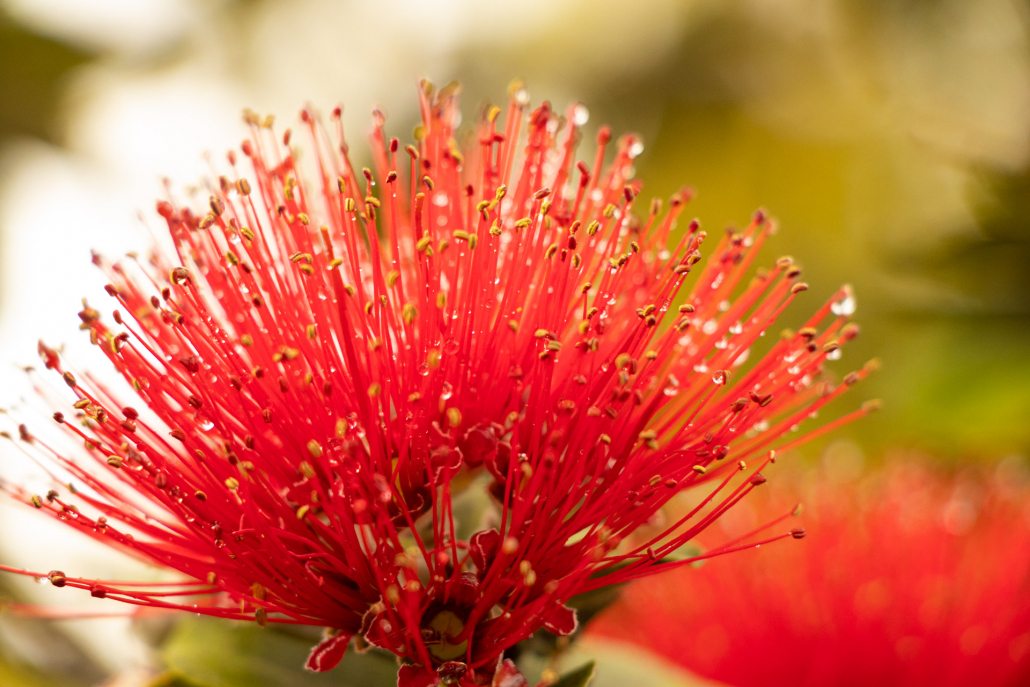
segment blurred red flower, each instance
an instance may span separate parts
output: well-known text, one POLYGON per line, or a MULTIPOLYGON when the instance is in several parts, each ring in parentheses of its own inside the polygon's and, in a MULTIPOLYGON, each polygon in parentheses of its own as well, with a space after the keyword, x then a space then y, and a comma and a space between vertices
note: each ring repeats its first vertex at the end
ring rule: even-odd
POLYGON ((799 546, 773 548, 650 579, 647 584, 629 587, 622 600, 591 624, 590 631, 639 643, 700 675, 737 687, 884 685, 972 685, 995 687, 1030 684, 1030 492, 1002 477, 967 474, 948 479, 915 464, 900 463, 858 485, 812 487, 805 519, 811 535, 799 546))
MULTIPOLYGON (((788 332, 755 364, 741 368, 751 347, 806 287, 790 258, 742 282, 775 224, 759 211, 745 229, 723 232, 685 297, 681 294, 705 238, 696 221, 673 234, 688 193, 636 210, 641 184, 631 178, 641 143, 632 135, 620 139, 606 168, 611 130, 601 128, 593 166, 575 160, 586 111, 576 104, 564 118, 545 104, 527 114, 525 92, 514 88, 505 119, 491 107, 463 135, 455 87, 426 87, 419 93, 423 120, 412 147, 387 138, 378 112, 371 135, 372 169, 354 171, 338 109, 326 127, 310 109, 300 113, 312 164, 300 166, 291 131, 275 135, 272 121, 247 114, 250 136, 241 146, 246 173, 233 152, 202 210, 170 199, 158 203, 176 252, 120 264, 97 258, 119 307, 109 323, 89 305, 80 313, 83 328, 135 391, 135 406, 97 377, 67 372, 57 351, 39 344, 46 367, 62 373, 74 399, 49 392, 73 449, 22 430, 25 450, 53 470, 55 489, 44 498, 9 486, 18 497, 96 539, 195 580, 163 586, 88 580, 52 571, 50 582, 129 603, 241 619, 331 627, 308 666, 323 671, 338 663, 352 638, 390 650, 405 660, 404 684, 490 683, 503 651, 543 627, 563 636, 577 627, 568 599, 591 589, 642 576, 759 485, 772 448, 804 442, 805 433, 785 435, 868 373, 867 367, 834 384, 820 379, 824 363, 857 334, 850 290, 837 291, 798 332, 788 332), (673 496, 706 483, 711 493, 684 519, 632 538, 673 496), (482 523, 459 523, 452 498, 476 479, 496 501, 496 512, 482 523)), ((703 555, 715 555, 804 532, 760 527, 703 555)), ((819 429, 818 434, 869 412, 865 407, 819 429)))

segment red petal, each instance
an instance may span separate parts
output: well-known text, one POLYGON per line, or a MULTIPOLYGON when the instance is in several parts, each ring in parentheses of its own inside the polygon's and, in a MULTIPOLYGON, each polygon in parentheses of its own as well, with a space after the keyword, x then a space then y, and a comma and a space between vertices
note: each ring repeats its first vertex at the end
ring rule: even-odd
POLYGON ((383 611, 376 615, 371 624, 368 631, 364 634, 366 641, 373 645, 390 651, 394 651, 404 643, 402 630, 393 626, 388 611, 383 611))
POLYGON ((462 454, 460 450, 451 448, 447 446, 441 446, 434 449, 430 455, 430 467, 433 472, 434 478, 437 482, 441 481, 441 475, 446 470, 450 474, 456 473, 461 467, 463 463, 462 454))
POLYGON ((484 461, 492 458, 497 450, 498 438, 498 429, 502 429, 501 434, 503 434, 503 429, 495 426, 490 423, 482 423, 469 429, 459 444, 466 463, 473 467, 481 465, 484 461))
POLYGON ((568 635, 574 632, 578 626, 575 611, 562 605, 558 605, 553 607, 549 613, 544 619, 543 625, 549 631, 557 635, 563 636, 568 635))
POLYGON ((421 666, 407 665, 399 667, 397 687, 434 687, 439 684, 439 676, 434 672, 432 672, 421 666))
POLYGON ((479 593, 478 579, 475 574, 466 572, 461 574, 457 579, 452 579, 448 581, 447 586, 449 595, 453 604, 459 607, 469 607, 473 606, 479 593))
POLYGON ((506 659, 499 664, 493 678, 492 687, 528 687, 528 683, 525 677, 519 671, 511 659, 506 659))
POLYGON ((507 480, 509 464, 511 457, 511 447, 509 443, 501 442, 496 446, 496 451, 485 459, 485 463, 489 472, 498 480, 502 482, 507 480))
POLYGON ((345 654, 352 635, 345 632, 337 632, 326 637, 318 644, 313 647, 305 664, 306 669, 316 672, 322 672, 330 670, 339 664, 345 654))
POLYGON ((480 574, 484 573, 491 563, 497 552, 500 536, 498 530, 494 529, 489 529, 478 532, 472 536, 469 545, 470 554, 473 562, 480 574))

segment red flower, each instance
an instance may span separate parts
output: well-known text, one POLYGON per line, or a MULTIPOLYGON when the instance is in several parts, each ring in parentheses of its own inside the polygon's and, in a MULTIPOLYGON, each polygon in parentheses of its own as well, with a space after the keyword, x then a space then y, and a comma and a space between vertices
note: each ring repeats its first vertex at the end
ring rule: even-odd
POLYGON ((801 546, 774 547, 749 560, 737 558, 652 579, 647 586, 632 586, 618 603, 591 626, 591 631, 640 643, 699 674, 738 687, 885 685, 973 685, 995 687, 1030 684, 1030 494, 976 475, 946 480, 914 465, 901 464, 857 487, 816 486, 806 516, 811 534, 801 546))
MULTIPOLYGON (((838 385, 818 380, 825 361, 858 332, 846 320, 854 306, 848 289, 839 290, 800 331, 783 336, 753 367, 741 367, 752 345, 806 287, 789 257, 738 288, 775 224, 759 211, 745 229, 725 232, 693 278, 704 235, 696 221, 674 232, 689 192, 674 196, 667 211, 655 200, 638 217, 640 183, 631 179, 640 141, 626 135, 603 168, 612 133, 602 127, 593 166, 575 160, 586 110, 577 105, 563 118, 545 104, 526 116, 524 90, 514 90, 502 128, 493 107, 469 129, 464 153, 459 150, 457 89, 424 88, 416 147, 386 138, 380 114, 371 135, 373 170, 354 171, 337 109, 327 129, 310 110, 300 113, 313 163, 302 170, 287 130, 278 141, 269 122, 247 115, 252 135, 242 144, 246 172, 232 152, 203 212, 167 200, 157 204, 177 252, 155 254, 146 264, 97 262, 110 277, 109 293, 119 304, 110 324, 89 306, 79 315, 92 340, 136 391, 139 413, 94 378, 63 373, 75 396, 75 410, 54 415, 87 449, 70 452, 37 441, 36 449, 71 475, 77 493, 34 498, 37 507, 110 545, 186 574, 196 582, 157 588, 50 575, 53 581, 131 603, 264 621, 326 625, 335 631, 312 653, 311 669, 332 668, 355 634, 406 659, 405 680, 488 682, 503 651, 541 628, 568 635, 577 623, 565 602, 580 592, 642 576, 759 484, 774 447, 800 444, 782 437, 869 372, 853 372, 838 385), (489 525, 459 535, 452 497, 479 474, 499 507, 489 525), (651 536, 628 539, 678 492, 703 484, 715 485, 693 514, 651 536), (175 600, 185 594, 211 596, 198 608, 175 600)), ((712 556, 754 544, 761 530, 706 553, 712 556)), ((57 353, 40 344, 47 368, 62 370, 57 353)), ((818 432, 867 413, 865 407, 818 432)), ((782 531, 765 541, 803 533, 782 531)))

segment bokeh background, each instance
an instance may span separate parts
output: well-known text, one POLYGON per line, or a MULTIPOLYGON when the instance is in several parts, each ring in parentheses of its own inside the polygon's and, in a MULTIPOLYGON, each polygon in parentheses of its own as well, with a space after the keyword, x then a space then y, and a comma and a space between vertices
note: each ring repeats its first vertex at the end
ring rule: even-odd
MULTIPOLYGON (((389 133, 407 138, 416 119, 416 79, 461 80, 468 114, 486 101, 502 102, 510 79, 524 78, 534 102, 586 102, 591 124, 639 132, 647 142, 637 168, 648 195, 667 196, 686 183, 699 191, 689 210, 711 232, 745 220, 762 205, 781 221, 766 258, 790 253, 803 265, 815 302, 843 282, 855 286, 862 334, 847 353, 848 370, 877 355, 883 369, 860 388, 863 398, 883 398, 885 411, 803 450, 798 463, 858 472, 898 454, 919 454, 945 465, 1021 459, 1030 449, 1030 3, 1022 0, 502 0, 335 2, 331 0, 0 0, 0 403, 10 408, 26 405, 21 365, 34 362, 36 339, 75 345, 89 361, 74 318, 84 295, 103 303, 101 280, 88 263, 91 248, 114 254, 145 247, 162 177, 189 185, 208 170, 203 150, 219 156, 241 139, 240 113, 245 106, 292 123, 305 102, 326 110, 342 102, 352 144, 361 142, 373 106, 387 111, 389 133)), ((54 624, 0 617, 0 685, 138 684, 155 666, 153 646, 172 632, 181 654, 192 655, 185 636, 205 637, 206 626, 185 631, 156 623, 141 635, 115 619, 54 624)), ((0 510, 0 560, 15 564, 99 568, 114 563, 6 504, 0 510)), ((50 602, 54 597, 22 580, 0 579, 0 591, 17 598, 50 602)), ((20 468, 8 457, 0 466, 15 476, 20 468)))

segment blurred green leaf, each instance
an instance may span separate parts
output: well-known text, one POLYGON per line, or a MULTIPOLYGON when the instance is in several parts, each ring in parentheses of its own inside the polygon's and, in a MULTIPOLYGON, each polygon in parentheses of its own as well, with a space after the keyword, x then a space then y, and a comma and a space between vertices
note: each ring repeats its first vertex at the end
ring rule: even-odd
POLYGON ((536 684, 545 668, 552 668, 560 672, 568 670, 568 666, 578 666, 561 677, 561 685, 582 683, 564 683, 566 679, 570 680, 588 666, 591 671, 590 687, 625 687, 629 686, 654 687, 718 687, 718 683, 708 681, 691 674, 661 657, 650 653, 644 649, 626 643, 597 637, 588 633, 564 651, 554 656, 524 655, 518 660, 519 667, 527 677, 529 684, 536 684))
POLYGON ((200 687, 189 681, 185 678, 179 675, 172 673, 163 673, 145 686, 148 687, 200 687))
POLYGON ((8 598, 18 598, 9 584, 12 580, 5 578, 0 580, 0 687, 14 686, 19 687, 26 686, 67 687, 91 685, 101 681, 106 673, 91 654, 65 632, 65 628, 61 624, 38 618, 22 617, 16 614, 4 612, 3 608, 8 598))
MULTIPOLYGON (((576 610, 580 630, 595 616, 617 600, 625 583, 619 583, 606 586, 572 597, 566 605, 576 610)), ((660 559, 659 564, 676 562, 699 556, 704 552, 695 542, 688 542, 660 559)), ((594 578, 607 576, 626 566, 626 563, 615 565, 601 573, 595 574, 594 578)), ((705 563, 704 559, 691 563, 691 567, 700 567, 705 563)), ((554 642, 549 644, 553 648, 554 642)))
POLYGON ((603 587, 572 597, 567 604, 576 611, 578 621, 581 627, 596 615, 613 603, 619 598, 623 584, 617 584, 603 587))
POLYGON ((487 489, 492 479, 489 474, 481 474, 472 481, 467 488, 457 493, 454 499, 453 508, 458 538, 468 540, 474 534, 483 529, 485 521, 490 513, 496 513, 496 509, 488 494, 487 489))
POLYGON ((561 676, 557 682, 553 684, 553 687, 584 687, 591 681, 594 676, 596 662, 592 660, 561 676))
POLYGON ((15 666, 0 659, 0 684, 4 687, 72 687, 81 683, 72 682, 66 679, 43 674, 38 671, 23 667, 15 666))
POLYGON ((392 657, 374 652, 359 655, 350 650, 337 669, 324 673, 313 673, 305 670, 303 666, 311 647, 317 640, 275 627, 261 628, 252 624, 241 624, 215 620, 190 618, 178 626, 164 647, 163 658, 171 671, 197 687, 355 687, 393 686, 396 682, 397 666, 392 657))
POLYGON ((52 40, 32 34, 8 19, 0 8, 0 87, 4 96, 0 99, 0 140, 11 135, 26 134, 50 140, 56 139, 54 125, 61 95, 62 80, 69 71, 91 59, 90 55, 52 40))

